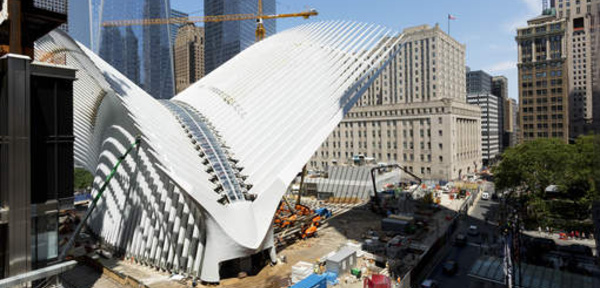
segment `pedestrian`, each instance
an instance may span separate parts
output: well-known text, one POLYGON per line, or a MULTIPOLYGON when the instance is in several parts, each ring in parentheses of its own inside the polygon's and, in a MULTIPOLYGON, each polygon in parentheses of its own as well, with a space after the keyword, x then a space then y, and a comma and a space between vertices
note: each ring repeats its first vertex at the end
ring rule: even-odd
POLYGON ((541 226, 538 226, 539 235, 541 236, 542 234, 542 230, 541 226))
POLYGON ((573 239, 574 239, 574 231, 571 231, 570 234, 570 238, 573 239))
POLYGON ((575 235, 577 239, 581 239, 580 236, 580 234, 578 230, 576 230, 575 233, 575 235))
POLYGON ((550 231, 548 226, 546 226, 546 231, 547 235, 550 235, 550 232, 548 231, 550 231))

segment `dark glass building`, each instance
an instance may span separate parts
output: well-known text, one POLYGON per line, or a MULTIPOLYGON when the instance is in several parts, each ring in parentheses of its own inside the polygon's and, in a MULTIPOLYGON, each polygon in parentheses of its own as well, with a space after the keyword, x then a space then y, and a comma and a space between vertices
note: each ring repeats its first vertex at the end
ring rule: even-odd
MULTIPOLYGON (((235 21, 215 22, 205 23, 205 35, 206 39, 205 54, 205 73, 207 74, 221 65, 255 42, 256 20, 245 20, 243 21, 235 21)), ((204 0, 204 15, 248 14, 256 14, 258 10, 258 5, 256 0, 204 0)), ((263 14, 276 14, 276 0, 263 0, 263 14)), ((276 33, 276 20, 266 20, 264 24, 267 37, 276 33)))
POLYGON ((492 76, 483 71, 479 70, 477 71, 471 71, 467 72, 466 78, 467 90, 467 94, 472 93, 478 93, 483 92, 492 93, 492 76))
MULTIPOLYGON (((149 25, 145 26, 99 27, 100 34, 99 54, 102 58, 155 98, 160 99, 168 99, 174 96, 174 85, 172 55, 170 36, 171 30, 169 25, 149 25)), ((100 23, 107 21, 116 20, 161 18, 167 18, 172 14, 168 0, 132 0, 128 1, 112 0, 104 0, 101 8, 100 23)))
MULTIPOLYGON (((183 26, 182 24, 170 24, 170 38, 172 47, 174 45, 176 36, 179 28, 183 26)), ((189 14, 173 9, 171 9, 170 14, 170 18, 180 18, 189 17, 189 14)))

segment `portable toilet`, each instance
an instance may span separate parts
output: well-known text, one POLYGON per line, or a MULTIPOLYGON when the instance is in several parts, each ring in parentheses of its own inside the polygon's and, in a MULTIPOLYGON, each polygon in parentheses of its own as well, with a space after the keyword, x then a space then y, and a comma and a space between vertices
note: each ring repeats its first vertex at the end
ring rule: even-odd
POLYGON ((332 272, 338 275, 342 275, 349 272, 351 268, 357 264, 356 253, 355 249, 345 246, 333 255, 327 258, 326 265, 328 272, 332 272))

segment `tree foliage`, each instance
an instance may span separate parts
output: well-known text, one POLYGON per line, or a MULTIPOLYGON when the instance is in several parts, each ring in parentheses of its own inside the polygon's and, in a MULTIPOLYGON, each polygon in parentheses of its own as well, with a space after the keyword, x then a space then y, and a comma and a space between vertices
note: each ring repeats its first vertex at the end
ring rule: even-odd
POLYGON ((600 136, 583 136, 576 139, 575 144, 568 144, 558 139, 537 139, 506 150, 502 156, 502 162, 493 170, 495 179, 496 188, 501 190, 508 189, 528 192, 524 199, 527 203, 530 216, 540 219, 548 218, 579 219, 589 214, 589 208, 594 200, 600 199, 599 187, 600 171, 600 136), (549 185, 557 185, 559 189, 559 194, 546 195, 545 190, 549 185), (581 211, 570 211, 576 209, 581 211), (555 200, 547 201, 551 198, 555 200))
POLYGON ((513 189, 519 187, 537 194, 541 194, 546 187, 553 184, 563 188, 567 186, 565 173, 574 166, 573 155, 575 150, 573 146, 569 145, 558 139, 537 139, 506 150, 502 156, 502 161, 494 170, 495 183, 499 189, 513 189))
POLYGON ((87 188, 87 187, 92 185, 93 180, 93 176, 91 173, 84 169, 80 168, 75 168, 74 171, 74 188, 75 190, 79 190, 87 188))

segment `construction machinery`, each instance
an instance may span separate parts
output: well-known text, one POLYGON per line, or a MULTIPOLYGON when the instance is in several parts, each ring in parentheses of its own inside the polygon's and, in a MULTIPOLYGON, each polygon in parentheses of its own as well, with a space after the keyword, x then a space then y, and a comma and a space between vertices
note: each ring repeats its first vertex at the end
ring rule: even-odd
POLYGON ((374 194, 371 198, 371 207, 372 211, 383 216, 387 216, 388 212, 393 206, 398 205, 396 197, 396 195, 391 194, 386 191, 380 191, 377 186, 377 181, 376 179, 377 175, 380 175, 393 169, 397 169, 404 172, 416 180, 417 185, 416 187, 420 186, 423 180, 417 176, 404 167, 397 164, 391 164, 389 165, 380 165, 371 169, 371 175, 373 187, 373 192, 374 194))
POLYGON ((263 20, 283 18, 302 17, 307 20, 309 17, 318 15, 318 12, 314 9, 297 13, 291 13, 271 15, 264 15, 262 7, 262 0, 258 0, 258 14, 234 14, 222 15, 200 16, 169 18, 137 19, 107 21, 102 23, 102 27, 111 27, 148 25, 180 24, 202 22, 218 22, 231 21, 256 20, 257 25, 255 33, 256 42, 265 39, 266 31, 263 24, 263 20))

